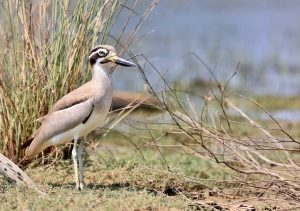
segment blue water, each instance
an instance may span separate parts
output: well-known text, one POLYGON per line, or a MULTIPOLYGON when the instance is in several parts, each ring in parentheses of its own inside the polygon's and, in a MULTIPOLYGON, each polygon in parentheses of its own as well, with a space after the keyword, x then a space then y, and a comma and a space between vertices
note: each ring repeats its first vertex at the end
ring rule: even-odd
MULTIPOLYGON (((194 52, 198 55, 212 68, 216 65, 216 74, 218 79, 225 82, 234 72, 239 63, 237 74, 230 83, 232 90, 248 94, 297 95, 300 91, 300 29, 299 25, 300 15, 300 1, 294 0, 185 0, 162 0, 155 9, 139 32, 131 47, 132 52, 145 54, 158 69, 163 73, 171 64, 176 63, 165 75, 169 81, 179 81, 187 85, 197 78, 208 79, 210 76, 204 67, 193 58, 179 59, 188 52, 194 52)), ((138 74, 131 69, 113 74, 115 88, 138 90, 143 90, 143 83, 138 74)), ((158 78, 148 64, 146 70, 147 74, 154 83, 158 78)), ((137 12, 141 12, 151 0, 143 0, 136 8, 137 12)))

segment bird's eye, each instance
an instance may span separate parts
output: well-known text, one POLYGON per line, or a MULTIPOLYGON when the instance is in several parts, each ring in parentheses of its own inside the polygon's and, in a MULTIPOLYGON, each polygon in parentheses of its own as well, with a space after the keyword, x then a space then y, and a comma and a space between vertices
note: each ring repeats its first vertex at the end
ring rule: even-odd
POLYGON ((106 56, 106 52, 102 51, 99 51, 98 54, 101 58, 102 57, 106 56))

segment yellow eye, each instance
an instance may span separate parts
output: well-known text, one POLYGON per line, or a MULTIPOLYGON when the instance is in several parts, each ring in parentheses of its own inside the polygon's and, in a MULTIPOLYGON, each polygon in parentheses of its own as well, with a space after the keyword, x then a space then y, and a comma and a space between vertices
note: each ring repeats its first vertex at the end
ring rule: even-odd
POLYGON ((99 51, 98 54, 101 58, 102 57, 106 56, 106 52, 102 51, 99 51))

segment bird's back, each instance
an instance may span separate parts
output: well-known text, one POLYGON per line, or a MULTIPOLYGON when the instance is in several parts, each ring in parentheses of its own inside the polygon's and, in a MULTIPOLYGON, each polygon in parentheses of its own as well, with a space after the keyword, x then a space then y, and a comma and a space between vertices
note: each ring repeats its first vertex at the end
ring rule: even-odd
POLYGON ((43 119, 42 124, 36 132, 32 142, 27 150, 25 155, 28 159, 32 159, 33 157, 44 149, 52 145, 56 145, 61 144, 67 141, 71 141, 76 136, 80 137, 85 136, 97 127, 103 126, 111 105, 112 97, 112 89, 110 80, 108 77, 98 81, 93 80, 76 89, 64 96, 54 104, 53 108, 50 111, 43 119))

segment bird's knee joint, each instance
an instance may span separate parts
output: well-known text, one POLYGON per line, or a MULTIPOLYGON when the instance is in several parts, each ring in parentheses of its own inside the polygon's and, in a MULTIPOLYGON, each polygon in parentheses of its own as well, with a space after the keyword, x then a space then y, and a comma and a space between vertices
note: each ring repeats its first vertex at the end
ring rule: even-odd
POLYGON ((72 156, 73 158, 77 158, 78 156, 77 150, 74 150, 73 148, 72 152, 72 156))

